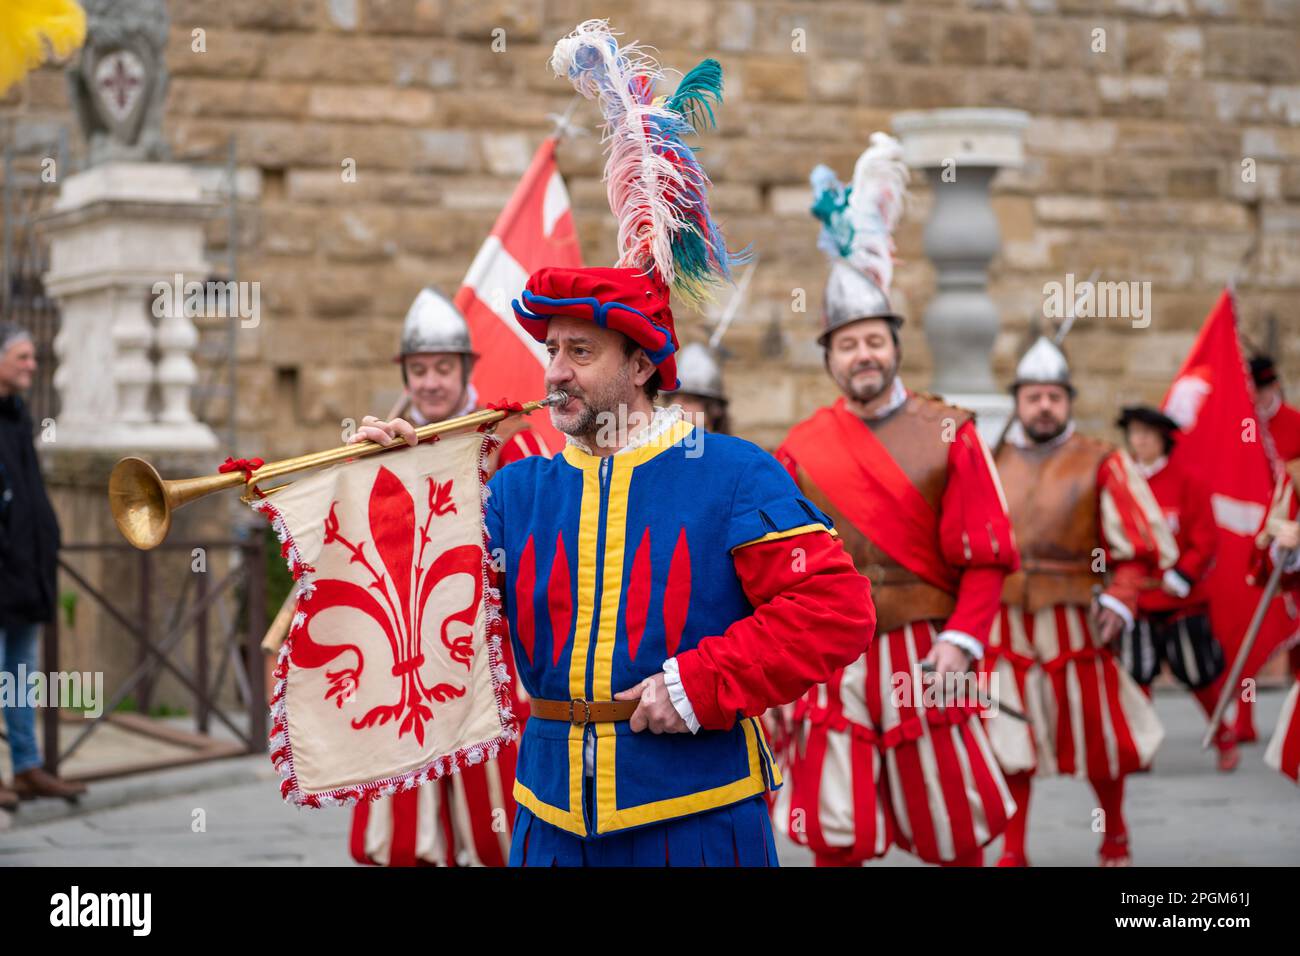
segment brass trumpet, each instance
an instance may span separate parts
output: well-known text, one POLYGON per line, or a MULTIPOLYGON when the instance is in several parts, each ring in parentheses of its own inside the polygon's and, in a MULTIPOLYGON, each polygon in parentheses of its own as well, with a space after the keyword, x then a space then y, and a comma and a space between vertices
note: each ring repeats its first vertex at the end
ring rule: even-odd
MULTIPOLYGON (((408 446, 404 441, 389 446, 367 441, 264 464, 250 475, 237 471, 188 479, 164 480, 150 463, 139 457, 125 457, 116 464, 109 479, 109 502, 116 526, 130 544, 141 550, 148 550, 158 546, 168 535, 174 510, 199 498, 241 485, 245 486, 244 499, 248 501, 250 489, 255 485, 288 474, 408 446)), ((519 411, 488 409, 416 428, 418 440, 461 429, 493 424, 512 414, 527 414, 548 405, 563 405, 569 398, 563 391, 556 391, 544 399, 525 403, 519 411)), ((266 495, 286 487, 287 483, 261 492, 266 495)))

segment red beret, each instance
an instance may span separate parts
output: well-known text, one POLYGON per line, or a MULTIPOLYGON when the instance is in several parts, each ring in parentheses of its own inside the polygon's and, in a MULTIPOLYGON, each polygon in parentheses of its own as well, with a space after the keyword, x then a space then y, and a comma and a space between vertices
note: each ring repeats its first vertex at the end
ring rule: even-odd
POLYGON ((660 372, 662 391, 674 391, 678 386, 675 354, 679 348, 667 288, 655 278, 634 268, 560 268, 544 267, 531 275, 519 300, 511 302, 518 322, 536 341, 545 342, 550 318, 559 315, 585 319, 622 333, 642 347, 660 372))

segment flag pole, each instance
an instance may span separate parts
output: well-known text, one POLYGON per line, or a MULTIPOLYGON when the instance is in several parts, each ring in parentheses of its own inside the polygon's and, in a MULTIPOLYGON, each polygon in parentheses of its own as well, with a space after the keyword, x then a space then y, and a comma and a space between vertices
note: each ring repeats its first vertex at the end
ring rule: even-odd
POLYGON ((579 103, 583 98, 581 94, 575 93, 565 110, 562 114, 551 113, 546 116, 553 121, 553 127, 550 136, 557 144, 572 135, 583 135, 587 132, 585 128, 572 123, 572 118, 579 103))
POLYGON ((1238 280, 1258 251, 1260 243, 1259 237, 1257 232, 1251 244, 1243 254, 1229 278, 1227 284, 1227 289, 1234 302, 1234 311, 1236 307, 1236 288, 1238 280))
POLYGON ((1202 749, 1209 748, 1226 711, 1229 700, 1234 695, 1247 659, 1254 645, 1268 609, 1278 589, 1283 568, 1290 560, 1294 552, 1290 549, 1280 549, 1272 571, 1244 638, 1222 690, 1202 741, 1202 749))
POLYGON ((708 345, 710 349, 717 349, 722 339, 738 312, 750 284, 760 258, 756 254, 751 260, 744 274, 736 287, 713 332, 709 338, 708 345))

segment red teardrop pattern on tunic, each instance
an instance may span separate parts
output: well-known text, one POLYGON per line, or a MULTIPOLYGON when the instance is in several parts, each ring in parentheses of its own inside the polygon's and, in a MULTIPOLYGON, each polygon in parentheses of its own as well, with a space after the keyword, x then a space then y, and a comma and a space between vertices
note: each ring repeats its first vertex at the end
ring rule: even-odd
POLYGON ((666 651, 668 657, 675 656, 679 647, 689 607, 691 584, 691 563, 685 528, 680 530, 671 560, 663 605, 666 651))
POLYGON ((518 639, 531 665, 533 661, 533 652, 535 641, 535 627, 533 597, 536 579, 534 536, 529 535, 520 557, 520 567, 515 577, 516 630, 518 639))
POLYGON ((644 632, 647 620, 651 580, 650 555, 650 531, 647 525, 635 552, 628 584, 625 618, 628 638, 627 650, 630 659, 635 661, 644 632))
POLYGON ((558 665, 565 646, 568 642, 573 619, 573 603, 569 564, 561 531, 557 536, 555 552, 548 587, 548 607, 551 618, 553 641, 553 664, 558 665))

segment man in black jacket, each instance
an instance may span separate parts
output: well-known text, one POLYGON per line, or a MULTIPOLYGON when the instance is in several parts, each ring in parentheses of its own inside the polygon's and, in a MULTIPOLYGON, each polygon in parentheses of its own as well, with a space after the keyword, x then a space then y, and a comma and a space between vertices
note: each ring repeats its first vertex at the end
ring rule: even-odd
POLYGON ((56 517, 45 491, 34 446, 32 419, 19 393, 30 388, 36 367, 35 349, 29 333, 15 324, 0 322, 0 677, 11 685, 12 694, 0 699, 0 708, 4 715, 14 774, 13 789, 0 785, 0 807, 11 808, 21 799, 48 796, 72 799, 85 791, 84 785, 66 782, 44 770, 36 739, 35 710, 27 705, 27 677, 37 672, 37 652, 40 626, 52 620, 56 604, 56 565, 60 536, 56 517))

